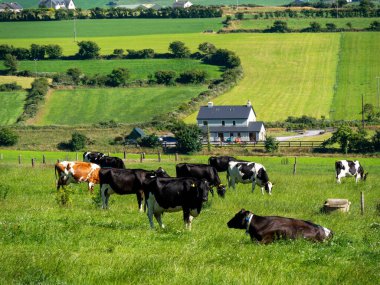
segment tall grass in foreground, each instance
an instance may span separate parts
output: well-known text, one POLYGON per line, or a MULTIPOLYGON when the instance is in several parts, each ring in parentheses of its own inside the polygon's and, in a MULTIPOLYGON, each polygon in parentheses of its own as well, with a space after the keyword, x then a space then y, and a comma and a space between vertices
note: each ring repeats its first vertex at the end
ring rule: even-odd
MULTIPOLYGON (((380 254, 378 239, 380 233, 379 222, 379 190, 378 186, 380 166, 377 159, 366 158, 360 159, 370 174, 367 182, 357 184, 351 179, 345 179, 341 185, 335 184, 333 165, 335 158, 298 158, 297 175, 292 176, 292 164, 281 165, 282 158, 273 157, 246 157, 246 159, 264 163, 274 184, 273 196, 261 195, 259 187, 251 194, 250 185, 238 185, 236 191, 228 190, 225 199, 210 196, 199 217, 194 220, 192 232, 184 230, 181 213, 167 213, 162 217, 167 229, 150 230, 146 215, 138 213, 136 196, 110 196, 110 210, 104 211, 96 207, 85 185, 71 185, 73 206, 61 209, 55 201, 55 181, 53 167, 49 166, 33 168, 4 160, 0 162, 0 192, 7 191, 5 197, 0 194, 0 245, 2 249, 0 283, 79 284, 230 284, 371 284, 379 278, 378 265, 380 254), (242 206, 260 215, 279 215, 310 220, 334 230, 335 234, 331 241, 319 244, 305 241, 284 241, 265 246, 252 243, 243 231, 228 229, 226 223, 242 206), (350 213, 321 214, 320 210, 325 198, 348 198, 352 203, 350 213), (364 216, 360 216, 359 191, 365 191, 366 211, 364 216)), ((153 169, 161 165, 173 176, 175 172, 175 161, 167 158, 160 164, 149 157, 143 164, 131 159, 127 161, 127 167, 153 169)), ((191 162, 207 162, 207 156, 182 157, 191 162)), ((225 175, 220 175, 225 184, 225 175)))

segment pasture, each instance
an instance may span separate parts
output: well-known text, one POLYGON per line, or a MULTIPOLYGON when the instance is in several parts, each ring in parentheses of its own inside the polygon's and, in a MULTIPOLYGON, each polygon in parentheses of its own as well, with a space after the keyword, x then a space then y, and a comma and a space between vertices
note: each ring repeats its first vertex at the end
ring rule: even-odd
POLYGON ((24 91, 17 91, 15 92, 0 92, 0 125, 10 125, 16 123, 17 119, 21 114, 23 112, 24 102, 25 98, 26 100, 26 92, 24 91))
POLYGON ((33 124, 38 125, 76 125, 91 124, 95 122, 108 121, 113 120, 117 122, 132 123, 136 124, 145 122, 149 120, 154 116, 166 113, 175 110, 182 102, 187 101, 196 96, 207 88, 206 86, 197 86, 162 87, 132 88, 80 88, 72 90, 57 90, 53 92, 46 99, 45 105, 33 120, 33 124))
MULTIPOLYGON (((167 213, 162 217, 167 229, 150 230, 147 215, 138 213, 135 196, 110 196, 110 210, 104 211, 95 205, 96 197, 89 194, 85 185, 73 185, 68 188, 72 191, 72 207, 60 208, 56 202, 54 171, 51 164, 58 158, 63 159, 65 153, 47 153, 48 165, 32 168, 25 164, 20 166, 16 163, 18 152, 1 150, 3 158, 0 162, 0 236, 2 273, 0 277, 0 283, 86 284, 126 284, 281 284, 370 284, 379 279, 378 265, 380 257, 379 237, 379 190, 378 185, 380 166, 376 159, 368 158, 359 159, 370 173, 367 182, 356 184, 349 177, 340 185, 335 184, 333 164, 336 158, 316 158, 298 157, 297 175, 292 176, 292 164, 284 165, 281 157, 243 157, 265 164, 270 178, 275 183, 272 196, 262 196, 258 187, 252 194, 249 185, 238 185, 236 191, 228 190, 225 199, 210 196, 199 217, 195 218, 192 231, 185 231, 181 213, 167 213), (266 246, 252 243, 242 230, 227 229, 226 223, 242 207, 260 215, 277 215, 310 220, 333 230, 335 234, 332 240, 324 243, 312 243, 302 240, 277 242, 266 246), (350 213, 321 214, 319 210, 325 200, 332 197, 349 199, 352 203, 350 213), (364 190, 366 206, 364 216, 360 215, 359 192, 364 190)), ((158 163, 155 157, 148 155, 143 163, 138 163, 138 157, 130 155, 126 163, 129 168, 155 169, 161 165, 173 176, 175 164, 174 156, 163 156, 162 162, 158 163)), ((181 161, 206 162, 207 156, 180 156, 181 161)), ((22 152, 23 158, 40 157, 40 152, 22 152)), ((222 182, 227 181, 222 173, 222 182)), ((71 160, 75 154, 69 154, 71 160)))
MULTIPOLYGON (((24 89, 32 87, 31 86, 31 84, 34 80, 34 78, 28 77, 10 76, 0 76, 0 85, 3 84, 8 83, 12 83, 14 82, 19 85, 24 89)), ((0 64, 3 65, 3 63, 0 64)))
MULTIPOLYGON (((368 90, 366 103, 376 104, 375 97, 371 94, 376 94, 376 81, 380 68, 380 59, 377 55, 379 32, 345 33, 257 34, 222 34, 182 33, 178 27, 178 34, 166 34, 163 28, 160 34, 155 34, 139 36, 131 35, 108 37, 96 37, 97 29, 101 29, 102 20, 92 21, 93 36, 83 37, 78 33, 78 40, 91 40, 98 43, 103 54, 111 54, 115 48, 135 49, 152 48, 157 52, 167 52, 169 43, 175 40, 183 41, 194 53, 199 44, 206 41, 212 43, 221 48, 225 48, 235 51, 241 58, 245 76, 235 88, 213 100, 215 104, 245 104, 249 98, 260 120, 269 121, 283 120, 290 116, 298 116, 307 115, 319 118, 323 116, 334 119, 343 118, 349 120, 360 119, 360 106, 355 103, 346 104, 349 90, 350 96, 360 96, 361 90, 368 90), (361 66, 370 68, 356 68, 358 60, 361 66), (354 44, 354 49, 349 48, 354 44)), ((44 38, 41 32, 32 32, 33 38, 5 38, 2 33, 0 37, 0 44, 6 43, 19 47, 29 47, 31 43, 42 44, 58 44, 62 46, 65 55, 75 54, 79 48, 72 38, 60 37, 60 32, 50 29, 48 34, 50 38, 44 38)), ((196 113, 186 118, 186 122, 194 122, 196 113)), ((9 30, 9 25, 14 23, 0 23, 0 27, 9 30)), ((44 25, 47 23, 31 23, 37 25, 44 25)), ((26 26, 30 23, 17 23, 26 26)), ((154 24, 159 25, 151 21, 154 30, 154 24)), ((36 25, 35 31, 39 30, 36 25)))
MULTIPOLYGON (((121 59, 116 60, 45 60, 34 62, 36 61, 20 61, 19 70, 28 70, 32 72, 65 73, 70 68, 77 68, 86 75, 103 74, 107 74, 111 73, 113 69, 122 67, 123 68, 127 68, 130 72, 130 79, 133 80, 139 79, 146 80, 150 74, 152 75, 159 70, 171 70, 176 72, 178 76, 181 72, 192 70, 201 70, 207 72, 209 79, 219 78, 221 73, 218 66, 209 65, 203 64, 199 61, 190 59, 133 59, 129 60, 121 59)), ((5 68, 1 62, 0 69, 5 68)))

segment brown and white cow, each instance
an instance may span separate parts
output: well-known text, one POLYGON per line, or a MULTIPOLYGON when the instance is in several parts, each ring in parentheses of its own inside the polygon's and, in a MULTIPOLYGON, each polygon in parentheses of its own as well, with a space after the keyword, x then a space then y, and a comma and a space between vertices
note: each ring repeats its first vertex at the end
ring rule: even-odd
POLYGON ((331 230, 311 222, 297 219, 275 216, 259 216, 252 213, 252 212, 241 209, 227 224, 228 228, 245 229, 250 236, 252 240, 256 240, 261 243, 265 244, 270 243, 278 239, 290 239, 303 238, 308 240, 321 242, 332 237, 333 233, 331 230))
POLYGON ((100 166, 96 164, 92 163, 77 161, 64 161, 55 163, 55 171, 56 179, 58 173, 57 188, 58 192, 59 188, 70 184, 71 183, 76 183, 87 182, 89 190, 93 193, 93 188, 95 184, 99 184, 99 174, 100 166))

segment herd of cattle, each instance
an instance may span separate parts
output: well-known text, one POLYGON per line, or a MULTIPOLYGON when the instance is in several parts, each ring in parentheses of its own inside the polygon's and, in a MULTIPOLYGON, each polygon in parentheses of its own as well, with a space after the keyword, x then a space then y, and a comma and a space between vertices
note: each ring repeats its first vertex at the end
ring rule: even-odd
MULTIPOLYGON (((252 192, 256 184, 260 186, 263 195, 265 191, 271 196, 273 184, 269 180, 268 174, 264 166, 258 163, 239 160, 229 156, 210 157, 207 164, 198 164, 180 163, 176 165, 176 177, 171 177, 160 167, 156 170, 134 169, 126 169, 124 163, 120 158, 107 156, 99 152, 84 152, 82 161, 70 161, 56 162, 55 171, 57 179, 57 190, 71 183, 88 182, 89 191, 93 192, 94 184, 100 184, 100 189, 103 210, 107 208, 110 195, 115 193, 120 195, 136 194, 139 211, 147 211, 150 226, 154 228, 153 215, 163 229, 162 216, 163 212, 183 211, 183 217, 186 227, 191 229, 192 218, 198 216, 201 211, 203 202, 207 201, 209 192, 214 196, 214 187, 220 197, 225 197, 226 187, 221 182, 218 172, 227 172, 228 187, 235 188, 236 183, 252 184, 252 192)), ((299 237, 316 241, 322 241, 332 236, 332 231, 319 225, 306 221, 275 216, 258 216, 242 208, 227 224, 229 228, 245 229, 250 235, 252 240, 256 240, 262 243, 269 243, 278 238, 293 239, 299 237)), ((368 173, 364 174, 364 170, 358 161, 350 161, 342 160, 336 162, 336 177, 338 184, 343 176, 355 176, 356 180, 365 179, 368 173)))

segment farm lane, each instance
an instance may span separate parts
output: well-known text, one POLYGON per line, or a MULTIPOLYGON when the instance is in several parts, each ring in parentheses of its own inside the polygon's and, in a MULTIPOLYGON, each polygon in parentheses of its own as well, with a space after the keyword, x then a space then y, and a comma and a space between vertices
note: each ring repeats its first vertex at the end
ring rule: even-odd
POLYGON ((287 136, 277 137, 275 138, 279 141, 285 141, 300 138, 313 136, 320 135, 325 130, 307 130, 302 134, 291 136, 287 136))

